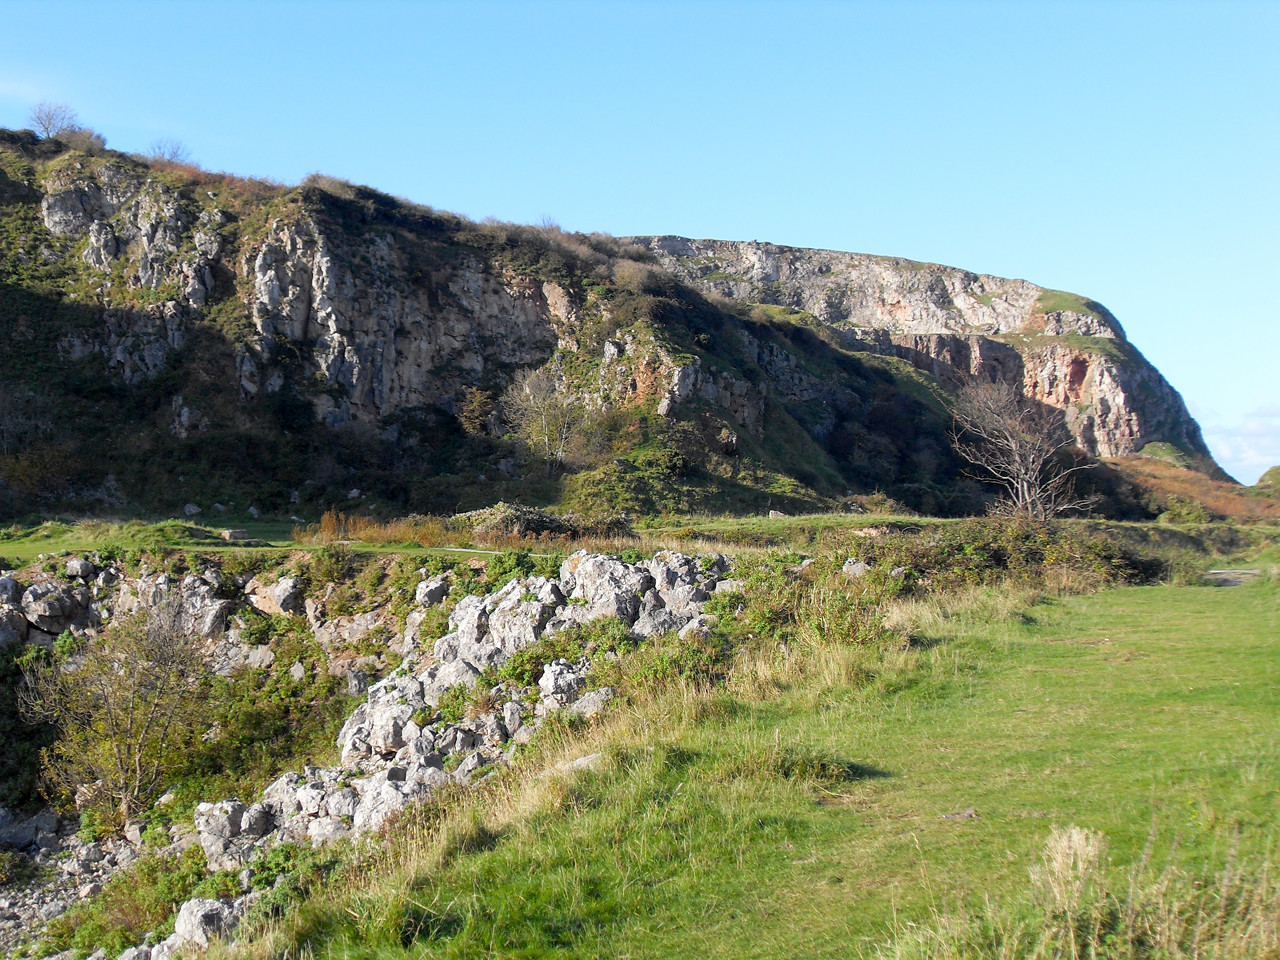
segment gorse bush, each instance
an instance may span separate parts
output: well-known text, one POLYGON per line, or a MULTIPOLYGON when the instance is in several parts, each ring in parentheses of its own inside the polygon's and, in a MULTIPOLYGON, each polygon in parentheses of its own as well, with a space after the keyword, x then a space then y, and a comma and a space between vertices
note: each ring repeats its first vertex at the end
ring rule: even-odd
POLYGON ((1208 523, 1213 519, 1205 504, 1194 498, 1171 494, 1167 497, 1165 509, 1159 516, 1160 523, 1183 524, 1197 524, 1208 523))

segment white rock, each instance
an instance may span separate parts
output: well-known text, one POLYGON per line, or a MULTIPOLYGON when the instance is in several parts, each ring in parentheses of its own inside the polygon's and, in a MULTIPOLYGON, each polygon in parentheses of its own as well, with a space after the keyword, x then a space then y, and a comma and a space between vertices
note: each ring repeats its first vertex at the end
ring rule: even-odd
POLYGON ((179 945, 194 944, 207 947, 213 939, 225 937, 233 931, 239 919, 237 911, 230 901, 198 898, 185 902, 179 910, 175 925, 175 936, 178 940, 179 945))

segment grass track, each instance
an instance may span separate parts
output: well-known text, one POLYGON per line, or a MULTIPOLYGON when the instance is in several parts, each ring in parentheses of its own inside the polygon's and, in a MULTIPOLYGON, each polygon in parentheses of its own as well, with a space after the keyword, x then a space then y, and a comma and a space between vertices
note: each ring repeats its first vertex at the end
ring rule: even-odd
POLYGON ((1019 894, 1052 824, 1075 824, 1105 832, 1117 870, 1138 859, 1150 834, 1158 861, 1210 872, 1236 848, 1244 859, 1269 854, 1276 839, 1280 755, 1280 584, 1266 581, 1232 589, 1155 587, 1123 589, 1036 606, 1009 624, 947 621, 925 638, 935 645, 876 671, 870 682, 849 683, 821 669, 765 699, 712 703, 697 722, 637 717, 638 730, 615 733, 609 768, 582 777, 568 793, 441 867, 424 865, 411 887, 374 885, 364 897, 312 904, 304 921, 316 951, 351 956, 842 957, 870 951, 892 925, 1019 894), (860 778, 819 788, 784 776, 767 760, 790 751, 860 763, 860 778), (400 938, 413 927, 423 932, 409 943, 400 938), (971 809, 977 816, 945 819, 971 809))

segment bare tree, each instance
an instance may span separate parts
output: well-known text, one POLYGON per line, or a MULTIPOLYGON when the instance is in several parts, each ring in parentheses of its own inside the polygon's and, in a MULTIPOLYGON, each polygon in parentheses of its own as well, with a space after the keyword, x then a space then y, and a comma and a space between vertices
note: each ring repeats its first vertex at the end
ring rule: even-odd
POLYGON ((78 127, 78 118, 76 113, 68 104, 42 101, 32 109, 29 118, 34 130, 45 138, 58 136, 78 127))
POLYGON ((188 163, 190 158, 190 152, 180 140, 166 138, 153 141, 148 149, 148 156, 153 159, 178 164, 188 163))
POLYGON ((552 471, 563 464, 586 421, 586 408, 577 398, 561 387, 553 370, 549 366, 521 372, 502 396, 502 410, 505 418, 515 432, 543 457, 552 471))
POLYGON ((208 700, 201 689, 205 672, 199 640, 183 628, 180 606, 173 603, 122 620, 66 663, 45 663, 27 668, 21 706, 29 718, 51 723, 58 731, 58 740, 43 752, 46 778, 58 790, 77 796, 79 804, 111 810, 124 820, 145 806, 181 757, 208 700))
POLYGON ((974 382, 959 388, 953 413, 957 428, 952 438, 958 454, 981 470, 977 478, 993 482, 1005 491, 997 509, 1041 520, 1090 506, 1097 498, 1077 496, 1073 475, 1092 466, 1088 463, 1072 462, 1069 452, 1073 442, 1060 413, 1049 406, 1030 401, 1009 383, 974 382))

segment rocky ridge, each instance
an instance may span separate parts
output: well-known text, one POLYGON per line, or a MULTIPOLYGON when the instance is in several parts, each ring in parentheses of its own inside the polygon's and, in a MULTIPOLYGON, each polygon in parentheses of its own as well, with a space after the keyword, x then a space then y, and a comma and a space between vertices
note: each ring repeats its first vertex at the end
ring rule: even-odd
MULTIPOLYGON (((392 817, 445 784, 470 782, 504 760, 556 710, 589 719, 605 709, 616 693, 611 687, 591 687, 592 658, 547 662, 535 687, 500 683, 487 691, 487 711, 450 721, 436 709, 443 697, 458 688, 472 688, 484 673, 545 636, 606 617, 617 618, 637 639, 677 630, 681 636, 708 629, 714 621, 701 611, 713 593, 741 590, 741 583, 727 578, 728 560, 716 554, 702 559, 664 551, 639 564, 581 551, 564 560, 557 578, 517 577, 490 594, 465 596, 450 613, 448 633, 436 639, 419 635, 427 609, 446 600, 448 576, 422 579, 414 593, 414 606, 393 645, 405 655, 400 667, 372 686, 340 732, 341 766, 330 769, 312 767, 283 775, 250 804, 232 799, 200 804, 195 813, 195 835, 172 828, 172 850, 199 842, 211 870, 241 871, 266 847, 284 842, 318 845, 376 832, 392 817)), ((2 578, 4 611, 28 610, 14 603, 31 594, 40 596, 44 630, 25 620, 26 642, 49 643, 56 627, 89 637, 114 615, 176 602, 184 623, 207 643, 211 669, 226 673, 240 666, 272 667, 270 649, 237 643, 236 610, 239 602, 271 612, 307 611, 321 645, 336 632, 315 601, 304 597, 297 580, 286 576, 269 587, 255 579, 233 586, 241 601, 218 596, 224 585, 213 571, 179 581, 158 573, 127 577, 119 569, 72 557, 62 578, 52 577, 21 591, 13 577, 2 578)), ((48 812, 21 821, 0 809, 0 845, 26 851, 38 865, 58 865, 55 878, 0 901, 0 945, 12 945, 75 902, 99 892, 103 883, 138 857, 145 824, 132 822, 123 839, 87 844, 75 837, 74 824, 48 812)), ((128 954, 123 960, 167 960, 189 944, 204 945, 214 936, 228 936, 259 895, 247 889, 234 901, 193 900, 182 906, 173 936, 128 954)), ((355 686, 366 684, 366 674, 350 661, 336 662, 355 686)))

